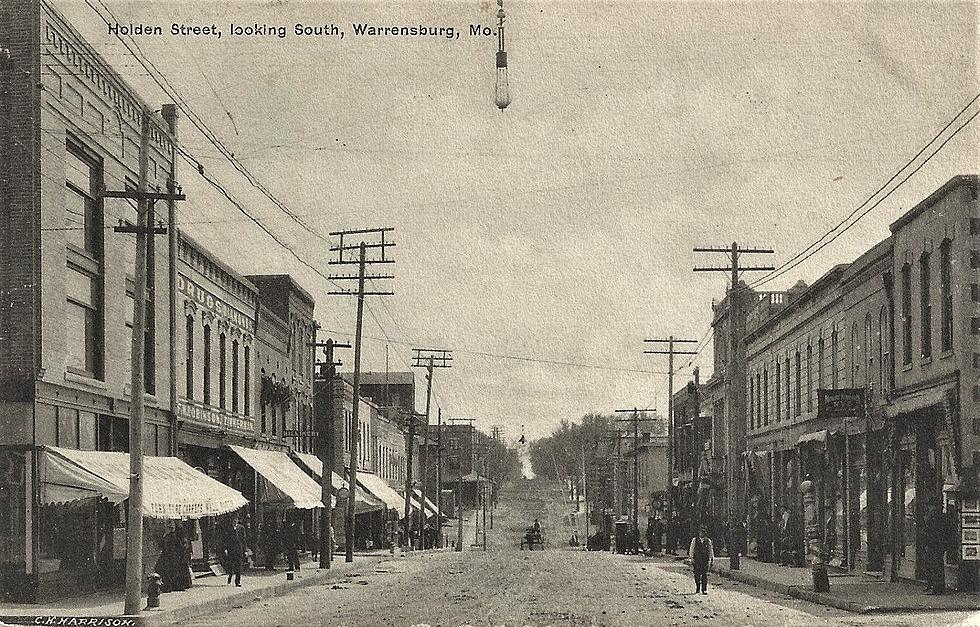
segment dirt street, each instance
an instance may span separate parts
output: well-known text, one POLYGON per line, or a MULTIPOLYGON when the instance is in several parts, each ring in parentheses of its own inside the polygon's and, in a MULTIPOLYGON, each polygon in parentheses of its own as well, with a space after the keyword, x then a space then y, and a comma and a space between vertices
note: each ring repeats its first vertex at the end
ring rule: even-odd
POLYGON ((552 498, 552 492, 535 484, 532 489, 513 487, 501 499, 495 515, 494 529, 488 532, 488 551, 469 546, 462 552, 441 551, 390 559, 337 583, 303 589, 288 596, 251 605, 192 623, 201 626, 234 625, 438 625, 445 626, 478 625, 719 625, 934 625, 959 624, 968 614, 962 613, 864 617, 783 597, 712 576, 708 595, 696 595, 688 569, 678 562, 569 548, 561 524, 564 504, 552 498), (518 545, 522 530, 535 518, 540 518, 546 540, 545 551, 520 551, 518 545))

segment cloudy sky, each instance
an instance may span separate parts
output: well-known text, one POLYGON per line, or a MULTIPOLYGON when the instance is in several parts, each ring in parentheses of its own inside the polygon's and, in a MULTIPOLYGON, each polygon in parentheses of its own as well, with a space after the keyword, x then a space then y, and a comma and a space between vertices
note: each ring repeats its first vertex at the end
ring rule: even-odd
MULTIPOLYGON (((216 25, 223 37, 133 37, 142 51, 196 115, 267 189, 316 232, 380 226, 395 227, 394 297, 370 298, 365 327, 364 369, 407 370, 413 346, 454 349, 455 366, 436 373, 434 399, 445 415, 475 418, 479 426, 502 425, 510 437, 546 435, 560 419, 634 406, 666 408, 666 358, 642 355, 644 337, 705 337, 713 300, 724 296, 725 274, 691 272, 695 263, 725 263, 724 257, 696 259, 692 246, 739 244, 774 247, 776 266, 791 258, 855 210, 943 128, 978 92, 978 5, 973 3, 781 3, 535 2, 506 0, 511 104, 503 113, 493 106, 495 37, 470 37, 470 24, 493 25, 496 7, 487 1, 382 3, 53 0, 105 57, 152 105, 172 101, 107 29, 103 18, 122 23, 216 25), (229 24, 337 24, 345 37, 231 37, 229 24), (454 26, 460 38, 356 37, 352 24, 454 26)), ((290 273, 315 296, 323 336, 348 340, 354 328, 355 300, 326 294, 333 286, 303 265, 184 164, 180 180, 189 196, 179 215, 182 227, 242 273, 290 273)), ((785 289, 800 279, 811 282, 836 263, 848 261, 887 235, 887 224, 955 174, 978 171, 978 121, 966 127, 906 183, 831 244, 799 266, 765 284, 764 289, 785 289)), ((234 169, 184 116, 180 130, 182 143, 217 181, 298 255, 328 275, 328 243, 290 219, 234 169)), ((710 374, 711 343, 693 362, 710 374)), ((692 371, 683 360, 675 383, 682 386, 692 371)))

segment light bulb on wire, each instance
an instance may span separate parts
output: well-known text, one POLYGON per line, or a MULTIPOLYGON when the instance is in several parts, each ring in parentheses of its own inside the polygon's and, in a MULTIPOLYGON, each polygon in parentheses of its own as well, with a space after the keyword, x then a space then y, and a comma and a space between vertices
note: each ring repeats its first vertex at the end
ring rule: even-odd
POLYGON ((508 78, 507 55, 505 48, 504 25, 506 15, 503 6, 503 0, 496 0, 499 7, 497 14, 498 20, 498 50, 496 54, 496 68, 495 105, 502 111, 510 104, 511 100, 508 78))

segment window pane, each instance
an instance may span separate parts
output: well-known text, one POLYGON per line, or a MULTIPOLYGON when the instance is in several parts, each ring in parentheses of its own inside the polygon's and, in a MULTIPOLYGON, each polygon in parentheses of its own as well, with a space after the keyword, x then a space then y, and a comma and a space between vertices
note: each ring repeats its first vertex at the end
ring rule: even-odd
POLYGON ((82 250, 91 250, 87 235, 89 226, 91 222, 91 201, 70 187, 66 189, 65 222, 67 241, 82 250))
POLYGON ((77 157, 76 155, 69 151, 66 156, 66 180, 70 182, 76 187, 84 192, 91 192, 91 168, 90 164, 77 157))
POLYGON ((80 304, 86 305, 90 307, 94 307, 96 301, 94 280, 86 274, 69 268, 67 273, 67 277, 66 293, 68 298, 73 300, 80 304))
POLYGON ((85 308, 68 300, 66 310, 65 324, 67 344, 67 365, 77 369, 86 370, 86 353, 87 319, 90 312, 85 308))

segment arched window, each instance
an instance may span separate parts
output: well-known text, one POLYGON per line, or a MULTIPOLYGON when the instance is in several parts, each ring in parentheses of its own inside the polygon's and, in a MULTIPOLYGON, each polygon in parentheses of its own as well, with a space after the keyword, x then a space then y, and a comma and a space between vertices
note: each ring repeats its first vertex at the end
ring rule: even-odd
POLYGON ((853 321, 850 336, 850 362, 849 366, 851 387, 857 387, 857 381, 860 370, 860 359, 859 330, 857 321, 853 321))
POLYGON ((185 353, 185 397, 189 400, 193 400, 194 396, 194 344, 195 322, 193 316, 187 315, 185 323, 186 346, 185 353))
POLYGON ((813 356, 812 344, 811 345, 808 340, 806 351, 806 385, 807 407, 807 412, 809 413, 813 411, 813 356))
POLYGON ((211 401, 211 390, 210 386, 211 374, 211 329, 210 325, 204 325, 203 346, 203 400, 205 405, 209 405, 211 401))
POLYGON ((941 351, 946 352, 953 350, 953 303, 952 290, 951 242, 948 238, 940 244, 940 285, 941 329, 941 351))
POLYGON ((879 381, 881 392, 887 392, 890 381, 890 370, 891 366, 890 357, 891 336, 887 306, 882 306, 879 315, 879 381))

